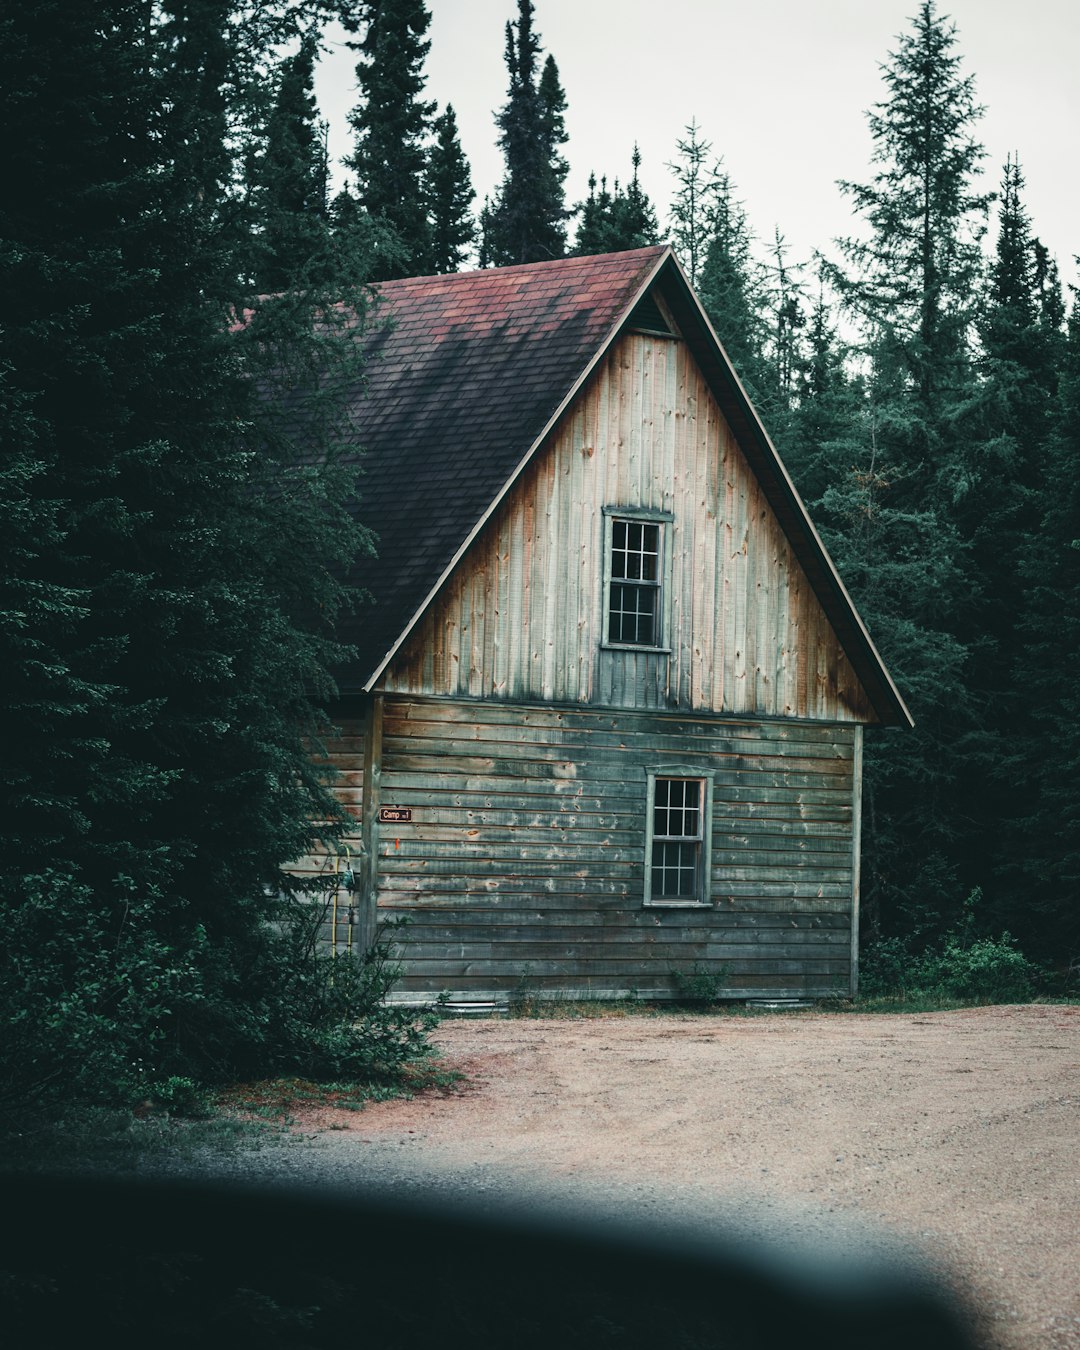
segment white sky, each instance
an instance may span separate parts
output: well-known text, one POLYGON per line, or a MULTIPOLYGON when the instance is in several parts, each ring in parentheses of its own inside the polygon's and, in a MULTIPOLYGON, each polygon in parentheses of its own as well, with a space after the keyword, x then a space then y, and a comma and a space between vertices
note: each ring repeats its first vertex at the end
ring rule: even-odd
MULTIPOLYGON (((835 180, 869 181, 871 145, 864 112, 885 96, 879 69, 920 4, 912 0, 535 0, 536 24, 545 50, 555 57, 567 97, 568 202, 584 197, 590 170, 626 181, 634 141, 643 155, 641 178, 664 224, 673 180, 666 166, 687 123, 694 118, 731 175, 756 235, 769 241, 778 225, 796 261, 808 259, 815 247, 830 254, 833 238, 853 232, 849 205, 835 180)), ((1018 152, 1026 179, 1026 204, 1034 229, 1057 258, 1064 280, 1076 284, 1080 208, 1080 5, 1072 0, 939 0, 938 8, 956 23, 964 73, 975 75, 978 100, 987 108, 979 126, 988 188, 997 188, 1006 154, 1018 152)), ((507 74, 503 59, 505 22, 517 16, 517 0, 428 0, 431 19, 427 98, 454 105, 479 202, 497 186, 503 172, 492 114, 506 98, 507 74)), ((322 114, 331 122, 331 157, 337 161, 350 147, 346 113, 356 100, 352 55, 342 49, 323 63, 318 89, 322 114)))

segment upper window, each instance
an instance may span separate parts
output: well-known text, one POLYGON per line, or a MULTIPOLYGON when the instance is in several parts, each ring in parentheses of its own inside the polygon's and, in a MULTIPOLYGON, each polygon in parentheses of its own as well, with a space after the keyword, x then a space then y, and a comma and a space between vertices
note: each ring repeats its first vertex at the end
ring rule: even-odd
POLYGON ((645 903, 676 905, 703 905, 709 903, 710 807, 711 778, 669 775, 651 770, 649 776, 645 903))
POLYGON ((604 639, 607 645, 630 647, 662 648, 662 616, 664 561, 664 524, 671 516, 651 512, 649 516, 609 512, 608 518, 604 639))

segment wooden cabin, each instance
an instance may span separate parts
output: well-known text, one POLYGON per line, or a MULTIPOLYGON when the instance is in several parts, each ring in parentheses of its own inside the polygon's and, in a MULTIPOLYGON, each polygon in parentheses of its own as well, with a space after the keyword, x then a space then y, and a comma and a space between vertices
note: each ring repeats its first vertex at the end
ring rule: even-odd
MULTIPOLYGON (((863 727, 910 726, 910 717, 689 283, 669 247, 651 247, 617 254, 382 283, 369 345, 365 398, 358 406, 364 455, 360 517, 379 534, 378 559, 359 578, 373 597, 348 635, 361 656, 341 678, 340 738, 331 749, 341 794, 358 821, 342 849, 357 889, 335 896, 331 937, 338 949, 367 940, 380 919, 408 918, 398 999, 501 1001, 514 995, 665 998, 712 986, 731 998, 812 998, 853 993, 857 977, 860 786, 863 727)), ((345 874, 341 859, 308 860, 323 886, 345 874)))

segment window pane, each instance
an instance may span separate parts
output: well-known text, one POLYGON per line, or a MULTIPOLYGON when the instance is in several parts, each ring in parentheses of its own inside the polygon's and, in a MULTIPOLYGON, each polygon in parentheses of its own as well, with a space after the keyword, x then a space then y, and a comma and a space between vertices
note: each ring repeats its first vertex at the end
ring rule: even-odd
POLYGON ((625 521, 615 520, 612 527, 612 576, 622 578, 625 574, 626 532, 627 526, 625 521))
POLYGON ((701 835, 701 817, 700 804, 701 784, 699 780, 676 779, 656 779, 654 794, 654 835, 658 837, 700 839, 701 835))
POLYGON ((609 609, 609 641, 653 646, 655 627, 655 592, 653 588, 612 582, 609 609))
POLYGON ((629 521, 614 520, 612 524, 612 543, 611 576, 616 580, 646 581, 656 583, 659 579, 659 551, 660 529, 658 525, 629 521))
POLYGON ((669 841, 653 843, 651 893, 654 899, 693 899, 698 897, 698 869, 699 847, 696 843, 669 841))

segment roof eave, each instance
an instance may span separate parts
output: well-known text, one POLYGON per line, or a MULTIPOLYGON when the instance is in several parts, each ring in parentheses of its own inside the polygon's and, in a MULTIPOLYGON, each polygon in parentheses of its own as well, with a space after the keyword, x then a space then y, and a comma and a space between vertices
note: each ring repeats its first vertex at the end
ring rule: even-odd
MULTIPOLYGON (((676 311, 689 306, 691 321, 701 329, 698 341, 714 346, 716 360, 701 364, 710 383, 720 375, 757 447, 759 462, 752 467, 760 474, 764 466, 772 481, 764 485, 770 498, 779 493, 787 512, 777 512, 790 536, 790 521, 782 518, 789 512, 803 537, 804 545, 818 564, 819 576, 810 581, 823 581, 832 595, 821 597, 839 640, 860 679, 881 724, 914 727, 913 718, 857 610, 777 450, 756 411, 702 305, 674 253, 669 249, 661 260, 662 268, 674 281, 682 303, 673 311, 687 341, 693 341, 685 326, 686 315, 676 311)), ((737 425, 733 430, 741 442, 737 425)))

